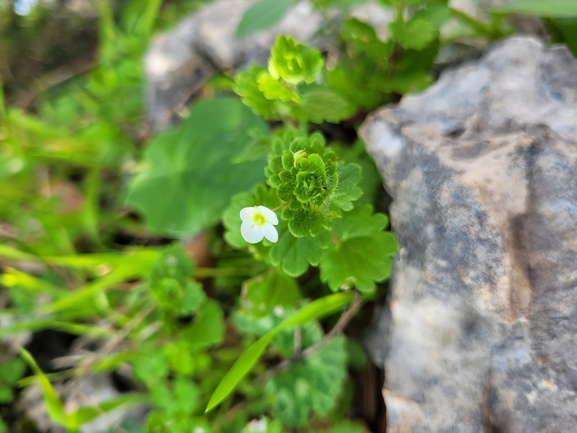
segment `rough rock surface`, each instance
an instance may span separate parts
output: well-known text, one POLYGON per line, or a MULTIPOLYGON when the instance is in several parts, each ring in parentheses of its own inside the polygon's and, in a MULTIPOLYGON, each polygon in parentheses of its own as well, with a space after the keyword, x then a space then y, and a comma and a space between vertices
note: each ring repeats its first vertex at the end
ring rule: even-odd
POLYGON ((363 125, 361 133, 381 172, 386 189, 392 197, 391 222, 401 248, 395 267, 390 304, 379 320, 380 335, 371 335, 372 342, 381 339, 375 355, 384 365, 388 432, 432 432, 569 433, 577 431, 577 62, 564 47, 546 48, 536 39, 518 36, 495 46, 479 61, 442 74, 440 81, 422 94, 405 97, 398 106, 377 111, 363 125))

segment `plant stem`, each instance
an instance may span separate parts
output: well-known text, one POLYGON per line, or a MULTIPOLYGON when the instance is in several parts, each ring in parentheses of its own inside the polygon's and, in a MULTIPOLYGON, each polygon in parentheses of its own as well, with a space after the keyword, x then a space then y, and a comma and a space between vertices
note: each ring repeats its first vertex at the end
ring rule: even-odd
POLYGON ((261 381, 266 381, 279 372, 286 370, 291 363, 291 362, 304 359, 315 352, 328 342, 343 332, 348 324, 358 311, 362 305, 362 296, 360 292, 355 291, 353 301, 345 311, 341 315, 339 319, 332 329, 319 341, 301 352, 299 357, 284 360, 271 369, 258 380, 261 381))
POLYGON ((295 328, 294 333, 294 355, 293 355, 295 359, 300 359, 302 356, 302 329, 300 326, 295 328))
POLYGON ((286 202, 272 209, 273 212, 277 212, 276 211, 281 209, 289 205, 289 202, 286 202))
POLYGON ((501 36, 501 32, 489 25, 459 10, 454 8, 450 8, 451 16, 459 20, 463 23, 467 25, 472 28, 480 34, 488 37, 494 39, 501 36))
POLYGON ((200 277, 198 278, 209 277, 216 277, 239 276, 251 276, 256 272, 251 272, 251 269, 243 268, 202 268, 200 267, 195 269, 194 273, 194 277, 200 277))

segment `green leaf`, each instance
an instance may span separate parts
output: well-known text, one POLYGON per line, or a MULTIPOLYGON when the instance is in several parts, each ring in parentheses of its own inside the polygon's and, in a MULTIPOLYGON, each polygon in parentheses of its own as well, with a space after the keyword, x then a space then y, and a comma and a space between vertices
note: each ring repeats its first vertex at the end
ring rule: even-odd
POLYGON ((198 386, 194 382, 187 378, 182 376, 177 376, 177 377, 173 384, 174 392, 173 391, 174 397, 170 404, 170 409, 174 409, 183 412, 191 412, 195 410, 200 403, 201 392, 198 386))
POLYGON ((199 351, 214 345, 220 344, 223 340, 224 336, 224 322, 222 310, 217 302, 210 300, 204 304, 198 313, 193 323, 189 327, 182 331, 182 335, 189 343, 194 350, 199 351))
POLYGON ((491 10, 491 12, 498 13, 517 13, 555 18, 572 18, 577 17, 577 3, 573 0, 510 0, 501 6, 491 10))
POLYGON ((309 84, 313 82, 316 77, 320 72, 324 64, 321 53, 317 50, 295 42, 290 36, 279 36, 275 44, 271 49, 271 57, 268 64, 268 69, 270 73, 274 78, 283 80, 294 85, 304 82, 309 84))
POLYGON ((266 348, 271 341, 274 335, 267 334, 254 343, 242 354, 220 382, 210 398, 206 408, 205 413, 213 409, 229 395, 243 378, 245 377, 257 362, 264 352, 266 348))
POLYGON ((351 368, 359 370, 366 366, 368 362, 368 356, 360 342, 354 339, 348 338, 347 337, 346 342, 347 355, 348 363, 351 368))
POLYGON ((330 203, 333 208, 338 208, 344 211, 350 211, 353 207, 352 202, 360 198, 362 194, 362 190, 357 185, 361 179, 361 170, 359 166, 354 164, 340 165, 339 172, 339 180, 338 185, 332 194, 330 203))
POLYGON ((13 394, 12 389, 8 387, 4 384, 0 384, 0 404, 4 404, 9 403, 11 402, 13 398, 13 394))
MULTIPOLYGON (((372 205, 376 203, 377 197, 382 188, 382 180, 373 160, 367 153, 363 141, 357 140, 353 146, 331 146, 337 153, 339 159, 345 163, 353 163, 361 167, 361 178, 358 185, 362 192, 362 194, 356 202, 356 206, 369 204, 372 205)), ((344 174, 339 176, 342 178, 344 174)))
POLYGON ((175 416, 172 412, 155 410, 151 412, 148 418, 146 432, 153 433, 189 433, 197 431, 197 432, 212 432, 205 417, 197 417, 181 414, 179 416, 175 416))
POLYGON ((299 95, 294 90, 290 88, 284 83, 276 79, 267 71, 262 71, 257 78, 258 88, 263 94, 266 99, 273 100, 278 99, 285 102, 293 101, 299 103, 300 99, 299 95))
POLYGON ((328 244, 328 236, 321 235, 314 238, 310 236, 298 237, 294 236, 288 229, 286 224, 281 223, 279 226, 279 238, 270 251, 270 259, 272 264, 276 266, 280 266, 285 273, 293 278, 301 275, 307 270, 309 265, 316 266, 319 264, 322 251, 328 244))
POLYGON ((285 208, 283 211, 283 218, 289 220, 288 226, 291 233, 295 236, 300 237, 311 236, 315 237, 321 234, 325 229, 328 230, 332 229, 333 220, 328 213, 315 206, 309 206, 311 207, 293 210, 289 208, 285 208))
POLYGON ((235 37, 241 39, 259 31, 265 30, 272 27, 280 22, 289 11, 296 3, 296 0, 260 0, 255 3, 249 8, 245 12, 236 30, 235 37))
POLYGON ((332 90, 327 85, 319 84, 312 84, 299 89, 299 94, 301 99, 299 105, 295 107, 293 113, 295 118, 303 122, 310 122, 319 124, 324 121, 336 123, 353 115, 350 105, 339 95, 332 90))
MULTIPOLYGON (((392 44, 381 41, 378 37, 373 27, 366 23, 354 18, 347 18, 344 22, 340 30, 341 37, 347 42, 351 50, 356 54, 365 54, 371 59, 380 65, 386 64, 387 58, 392 49, 392 44)), ((355 63, 361 62, 361 59, 355 59, 355 63)))
POLYGON ((448 21, 451 15, 451 9, 445 4, 433 4, 435 5, 430 5, 416 12, 413 18, 421 18, 427 20, 435 29, 440 30, 443 25, 448 21))
POLYGON ((169 373, 169 364, 165 352, 151 350, 147 347, 144 348, 148 350, 142 350, 141 352, 134 362, 134 371, 137 377, 145 383, 148 384, 155 384, 166 377, 169 373))
POLYGON ((173 279, 178 283, 183 285, 189 282, 193 274, 194 266, 192 259, 185 253, 182 243, 175 243, 165 249, 153 266, 149 278, 149 282, 151 286, 157 285, 164 279, 168 278, 173 279))
POLYGON ((263 317, 257 318, 246 313, 242 310, 238 309, 232 313, 231 318, 233 324, 240 334, 250 337, 260 337, 266 334, 274 328, 279 323, 275 319, 276 315, 274 313, 263 317))
POLYGON ((205 295, 200 284, 191 280, 194 269, 192 260, 185 252, 181 243, 175 243, 164 251, 153 267, 149 279, 149 284, 154 298, 158 305, 163 309, 171 311, 178 315, 187 315, 197 310, 206 299, 205 295))
POLYGON ((21 378, 24 373, 26 368, 26 364, 21 360, 16 358, 6 362, 0 366, 0 376, 1 380, 9 384, 13 384, 21 378))
POLYGON ((381 282, 389 276, 392 266, 391 256, 397 252, 398 248, 397 242, 391 233, 382 231, 387 224, 388 220, 383 214, 371 214, 371 206, 363 206, 345 214, 343 218, 336 220, 333 232, 336 238, 323 253, 320 264, 321 279, 327 282, 331 290, 335 291, 344 285, 357 287, 360 292, 371 293, 375 291, 375 282, 381 282))
POLYGON ((265 387, 265 391, 272 406, 272 413, 286 425, 292 427, 302 426, 308 423, 311 412, 324 417, 334 406, 340 393, 346 374, 346 352, 344 346, 344 337, 339 336, 326 343, 303 361, 291 364, 288 369, 272 378, 265 387))
POLYGON ((257 128, 249 131, 248 133, 251 138, 251 142, 234 158, 233 163, 237 164, 249 161, 259 160, 266 157, 270 148, 271 140, 268 134, 257 128))
POLYGON ((249 372, 258 361, 271 341, 281 330, 301 325, 309 321, 318 319, 338 311, 342 309, 352 301, 353 294, 349 292, 330 295, 316 300, 309 303, 286 319, 254 343, 242 354, 220 382, 210 398, 205 412, 212 410, 230 394, 238 384, 249 372))
POLYGON ((257 80, 264 73, 269 74, 267 70, 259 66, 254 66, 250 69, 240 73, 236 76, 234 90, 236 94, 240 96, 243 103, 252 108, 253 112, 267 119, 274 119, 278 118, 277 114, 276 103, 274 100, 267 99, 261 90, 257 80))
MULTIPOLYGON (((272 313, 262 317, 256 317, 248 314, 243 310, 236 311, 233 315, 233 322, 237 330, 244 335, 250 337, 262 337, 268 333, 294 313, 294 309, 277 306, 272 313)), ((283 358, 290 358, 294 353, 295 328, 287 328, 279 331, 272 340, 271 344, 275 352, 279 352, 283 358)), ((305 348, 319 341, 324 335, 322 329, 317 321, 313 320, 299 326, 301 334, 301 347, 305 348)))
POLYGON ((177 372, 186 375, 190 375, 194 372, 195 364, 192 351, 190 349, 189 344, 185 341, 177 341, 175 342, 171 342, 164 345, 163 350, 169 363, 171 368, 177 372))
POLYGON ((41 370, 30 353, 24 348, 20 347, 19 350, 21 356, 28 364, 34 372, 42 388, 48 414, 53 421, 63 426, 74 430, 76 427, 65 411, 63 404, 52 385, 46 376, 41 370))
POLYGON ((262 120, 238 100, 229 98, 218 98, 211 100, 202 100, 193 106, 189 116, 178 129, 159 134, 150 144, 145 155, 149 169, 140 173, 132 181, 126 203, 135 207, 143 213, 148 224, 156 233, 165 233, 183 236, 198 232, 216 223, 234 194, 250 189, 263 179, 262 170, 264 165, 262 159, 233 165, 232 160, 252 139, 248 132, 255 129, 266 131, 266 127, 262 120))
MULTIPOLYGON (((295 332, 296 328, 282 329, 275 337, 272 342, 272 347, 280 352, 281 356, 286 359, 291 358, 295 353, 295 332)), ((300 329, 301 349, 304 349, 316 343, 321 340, 324 334, 322 328, 318 322, 319 321, 310 321, 303 324, 298 327, 300 329)), ((289 317, 294 311, 290 311, 276 312, 280 313, 281 317, 289 317)))
POLYGON ((438 34, 438 29, 435 28, 431 22, 424 18, 419 17, 415 17, 407 22, 398 21, 392 22, 389 26, 393 39, 397 41, 403 48, 408 49, 421 50, 428 46, 431 42, 437 38, 438 34))
POLYGON ((130 395, 125 395, 109 400, 102 402, 95 406, 91 406, 83 407, 70 414, 69 417, 71 424, 77 428, 93 420, 98 417, 119 407, 127 405, 141 405, 145 403, 149 403, 149 397, 145 394, 128 394, 130 395))
POLYGON ((252 279, 246 281, 243 286, 241 301, 243 306, 243 310, 255 317, 262 317, 270 313, 276 306, 287 307, 294 307, 296 302, 300 297, 300 292, 295 279, 288 276, 279 269, 275 268, 271 268, 267 272, 252 279))

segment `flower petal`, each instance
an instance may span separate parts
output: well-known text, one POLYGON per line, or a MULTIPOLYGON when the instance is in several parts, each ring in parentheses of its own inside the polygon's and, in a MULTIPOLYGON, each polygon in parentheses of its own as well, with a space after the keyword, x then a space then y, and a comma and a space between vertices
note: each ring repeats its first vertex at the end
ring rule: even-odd
POLYGON ((277 225, 279 221, 274 211, 264 206, 258 206, 258 211, 260 211, 265 217, 268 223, 270 223, 274 225, 277 225))
POLYGON ((243 208, 240 212, 240 217, 243 222, 252 222, 252 217, 253 217, 255 213, 259 212, 259 210, 255 207, 245 207, 247 208, 243 208))
POLYGON ((275 227, 271 224, 267 222, 262 228, 262 230, 266 239, 274 243, 278 241, 278 233, 275 227))
POLYGON ((241 234, 245 241, 249 243, 254 244, 259 242, 263 239, 264 235, 263 231, 263 227, 258 226, 254 226, 254 225, 248 222, 243 222, 241 226, 241 234))

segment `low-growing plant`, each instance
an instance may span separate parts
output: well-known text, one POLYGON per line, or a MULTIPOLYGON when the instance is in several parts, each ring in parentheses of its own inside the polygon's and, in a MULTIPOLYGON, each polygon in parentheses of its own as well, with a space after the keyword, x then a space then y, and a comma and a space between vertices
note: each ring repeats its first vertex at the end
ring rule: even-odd
MULTIPOLYGON (((217 77, 205 85, 212 98, 194 101, 180 125, 147 138, 142 123, 142 55, 158 22, 175 18, 174 8, 162 9, 160 0, 129 2, 118 19, 107 1, 99 2, 101 46, 97 64, 88 74, 40 96, 34 116, 0 102, 2 129, 0 136, 1 228, 7 234, 0 244, 3 270, 0 281, 9 297, 9 307, 0 312, 0 337, 51 329, 77 336, 75 353, 66 368, 42 371, 31 353, 22 347, 19 353, 34 375, 21 379, 25 365, 17 358, 0 367, 0 403, 10 402, 14 384, 41 386, 49 418, 70 432, 80 431, 83 425, 122 406, 140 404, 148 409, 145 424, 111 424, 110 432, 143 431, 169 433, 320 431, 330 433, 360 433, 367 430, 361 422, 349 420, 352 391, 346 378, 368 361, 358 341, 342 333, 364 302, 372 300, 389 277, 398 246, 379 205, 380 178, 355 131, 367 112, 406 93, 425 89, 434 79, 434 61, 443 46, 461 37, 495 39, 510 33, 503 16, 505 12, 542 11, 530 1, 513 0, 483 23, 449 6, 447 0, 380 0, 394 14, 385 36, 348 12, 364 0, 316 0, 311 3, 325 19, 320 34, 334 47, 327 53, 281 34, 272 48, 268 63, 217 77), (87 401, 72 411, 66 411, 66 393, 90 375, 113 373, 122 377, 132 392, 104 402, 87 401)), ((297 0, 258 0, 243 16, 235 34, 241 38, 275 25, 296 5, 297 0)), ((574 30, 557 9, 549 17, 559 39, 574 30)))

